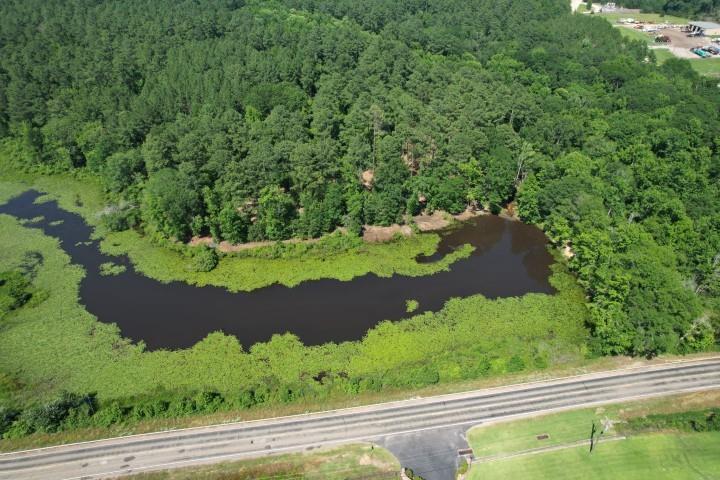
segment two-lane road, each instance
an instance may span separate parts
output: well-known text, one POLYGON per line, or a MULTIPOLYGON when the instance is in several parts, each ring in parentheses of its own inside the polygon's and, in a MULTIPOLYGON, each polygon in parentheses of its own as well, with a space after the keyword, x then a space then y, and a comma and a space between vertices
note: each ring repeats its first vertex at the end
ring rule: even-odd
MULTIPOLYGON (((0 455, 0 480, 44 479, 87 479, 127 474, 135 472, 262 456, 279 452, 302 451, 326 445, 365 441, 387 444, 389 439, 420 433, 428 438, 453 426, 463 430, 475 424, 521 415, 646 396, 655 396, 678 392, 720 388, 720 358, 600 373, 506 387, 409 400, 296 416, 139 435, 4 454, 0 455)), ((446 478, 449 472, 436 470, 427 477, 446 478)), ((448 452, 447 456, 454 462, 454 452, 448 452)), ((420 458, 417 452, 407 458, 420 458)))

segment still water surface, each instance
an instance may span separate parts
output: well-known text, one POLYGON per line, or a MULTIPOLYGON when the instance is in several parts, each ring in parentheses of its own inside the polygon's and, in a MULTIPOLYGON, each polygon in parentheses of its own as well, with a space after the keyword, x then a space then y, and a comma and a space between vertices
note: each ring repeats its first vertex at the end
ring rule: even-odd
POLYGON ((434 261, 464 244, 471 244, 476 248, 470 257, 453 263, 449 271, 423 277, 394 276, 384 279, 370 273, 346 282, 329 279, 304 282, 294 288, 275 285, 248 292, 232 293, 217 287, 198 287, 179 282, 163 284, 135 272, 127 258, 104 255, 90 238, 92 231, 78 215, 60 209, 56 202, 34 203, 40 194, 31 190, 0 206, 0 212, 24 219, 43 217, 42 221, 30 225, 58 239, 73 262, 84 267, 87 273, 80 286, 81 303, 101 321, 118 325, 123 335, 135 341, 144 341, 149 349, 190 347, 211 332, 219 331, 236 336, 245 347, 269 339, 273 334, 291 332, 308 345, 361 339, 369 329, 384 319, 398 320, 409 316, 405 310, 405 300, 414 299, 420 303, 419 311, 438 311, 449 298, 481 294, 489 298, 517 296, 532 292, 554 293, 548 281, 552 259, 546 248, 547 238, 535 227, 493 216, 477 217, 444 234, 436 254, 417 260, 421 262, 434 261), (99 266, 106 262, 126 265, 128 271, 116 276, 101 276, 99 266))

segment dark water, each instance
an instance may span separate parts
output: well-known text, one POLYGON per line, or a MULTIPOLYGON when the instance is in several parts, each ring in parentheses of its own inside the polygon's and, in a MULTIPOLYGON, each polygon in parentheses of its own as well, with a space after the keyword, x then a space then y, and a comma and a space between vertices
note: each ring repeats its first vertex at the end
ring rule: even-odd
POLYGON ((541 231, 534 227, 492 216, 478 217, 445 234, 435 255, 417 260, 424 262, 433 261, 468 242, 477 248, 470 257, 452 264, 450 271, 424 277, 395 276, 384 279, 371 274, 345 282, 330 279, 304 282, 293 288, 275 285, 244 293, 232 293, 218 287, 197 287, 178 282, 163 284, 134 272, 129 261, 123 257, 110 257, 99 252, 96 242, 89 242, 91 230, 79 216, 60 209, 55 202, 34 204, 39 192, 29 191, 0 206, 0 211, 25 220, 41 216, 43 220, 31 225, 58 239, 75 264, 83 265, 87 273, 80 287, 81 302, 101 321, 118 325, 123 335, 135 341, 144 341, 149 349, 190 347, 214 330, 235 335, 245 347, 267 340, 275 333, 293 332, 307 345, 360 339, 381 320, 406 318, 405 301, 412 298, 419 301, 421 311, 438 311, 447 299, 481 293, 490 298, 516 296, 531 292, 554 293, 547 280, 552 259, 546 248, 546 239, 541 231), (128 271, 116 276, 101 276, 98 267, 105 262, 124 264, 128 271))

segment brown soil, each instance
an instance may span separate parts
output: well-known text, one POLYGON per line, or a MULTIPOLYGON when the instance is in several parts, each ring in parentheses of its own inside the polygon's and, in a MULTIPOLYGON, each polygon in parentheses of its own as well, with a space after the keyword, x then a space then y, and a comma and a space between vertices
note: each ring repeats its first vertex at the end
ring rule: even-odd
POLYGON ((480 215, 484 215, 488 213, 484 211, 479 211, 469 208, 457 215, 452 215, 446 212, 439 210, 430 215, 418 215, 413 217, 413 221, 421 232, 427 232, 441 230, 449 226, 453 221, 458 221, 463 222, 480 215))
MULTIPOLYGON (((250 242, 239 244, 232 244, 226 241, 223 241, 218 243, 213 240, 212 237, 198 237, 196 236, 191 239, 189 243, 190 246, 195 246, 204 245, 215 248, 224 253, 237 252, 257 248, 271 246, 277 243, 276 241, 268 241, 250 242)), ((290 239, 281 241, 281 243, 289 244, 304 243, 315 243, 319 241, 319 239, 290 239)))
POLYGON ((451 222, 450 217, 446 212, 436 211, 431 215, 418 215, 412 218, 413 220, 421 232, 425 232, 439 230, 445 228, 450 225, 451 222))
MULTIPOLYGON (((456 216, 443 211, 436 211, 430 215, 417 215, 412 219, 422 233, 441 230, 449 226, 454 221, 466 221, 476 216, 487 214, 487 212, 473 210, 469 208, 456 216)), ((277 243, 277 241, 266 241, 248 242, 240 244, 232 244, 226 241, 216 242, 209 236, 195 236, 188 242, 188 246, 196 246, 205 245, 224 253, 238 252, 256 248, 271 246, 277 243)), ((414 233, 410 225, 402 225, 394 224, 388 227, 369 225, 364 225, 363 241, 370 243, 377 243, 390 241, 398 234, 408 237, 414 233)), ((311 243, 319 242, 320 238, 308 239, 299 239, 298 238, 279 241, 286 244, 311 243)), ((337 231, 344 232, 345 228, 338 228, 337 231)))
POLYGON ((365 225, 363 235, 363 241, 371 243, 386 242, 392 240, 397 234, 407 237, 412 236, 412 228, 407 225, 402 225, 394 224, 388 227, 365 225))
POLYGON ((575 255, 575 254, 571 246, 566 244, 562 249, 561 252, 564 258, 569 259, 567 260, 572 259, 575 255))

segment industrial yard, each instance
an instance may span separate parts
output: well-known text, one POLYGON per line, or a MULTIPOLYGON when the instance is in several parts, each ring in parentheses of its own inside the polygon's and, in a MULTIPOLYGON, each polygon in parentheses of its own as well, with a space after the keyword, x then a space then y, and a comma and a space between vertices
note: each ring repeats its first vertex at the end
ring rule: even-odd
POLYGON ((663 63, 669 59, 675 57, 689 60, 694 69, 702 75, 715 76, 720 76, 720 24, 713 22, 691 21, 685 18, 647 13, 641 13, 637 10, 623 9, 610 3, 606 4, 593 4, 592 13, 582 6, 579 10, 584 13, 603 17, 620 29, 624 36, 647 43, 654 52, 658 63, 663 63))

